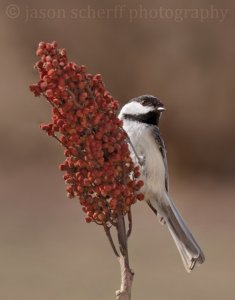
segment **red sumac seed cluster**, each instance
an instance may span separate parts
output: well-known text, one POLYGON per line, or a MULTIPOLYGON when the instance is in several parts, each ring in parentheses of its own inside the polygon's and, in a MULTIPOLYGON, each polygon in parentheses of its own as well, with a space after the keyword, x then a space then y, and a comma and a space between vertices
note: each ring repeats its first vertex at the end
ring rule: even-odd
POLYGON ((65 149, 65 160, 60 166, 60 170, 64 171, 64 179, 67 185, 66 189, 69 198, 78 197, 86 216, 86 222, 94 221, 99 224, 116 222, 118 213, 126 214, 130 210, 130 206, 138 200, 143 200, 143 195, 139 192, 144 183, 138 179, 140 174, 138 166, 134 166, 128 147, 126 134, 122 127, 122 123, 117 116, 118 103, 105 88, 104 83, 100 74, 94 76, 88 73, 85 66, 80 66, 68 60, 65 49, 59 49, 56 42, 48 43, 40 42, 36 53, 40 58, 36 65, 40 78, 38 83, 30 86, 30 90, 37 96, 43 95, 52 107, 50 124, 41 124, 41 129, 46 131, 48 135, 57 139, 65 149))

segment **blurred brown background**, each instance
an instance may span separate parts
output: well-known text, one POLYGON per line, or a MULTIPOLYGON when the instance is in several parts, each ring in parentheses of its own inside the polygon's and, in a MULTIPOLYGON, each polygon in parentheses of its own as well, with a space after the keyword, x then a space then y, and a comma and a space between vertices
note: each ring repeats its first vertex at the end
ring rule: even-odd
POLYGON ((64 159, 60 147, 38 129, 39 123, 49 119, 48 105, 28 92, 28 85, 38 80, 37 73, 32 67, 36 60, 34 53, 39 41, 55 41, 67 49, 70 59, 87 66, 91 73, 102 73, 109 91, 122 103, 135 96, 146 93, 156 95, 165 103, 167 110, 162 119, 161 129, 167 145, 170 170, 171 194, 205 252, 207 262, 190 275, 185 272, 174 244, 165 228, 161 227, 143 202, 134 206, 134 230, 129 243, 131 265, 136 273, 133 289, 133 300, 235 299, 234 277, 235 236, 234 230, 235 189, 234 185, 235 151, 234 132, 235 93, 234 76, 235 59, 234 22, 234 1, 117 1, 1 1, 0 29, 1 95, 0 124, 1 149, 0 166, 1 193, 0 212, 0 299, 7 300, 49 300, 53 299, 62 300, 114 299, 114 290, 119 287, 119 267, 103 232, 97 225, 85 223, 78 201, 66 199, 63 179, 56 166, 64 159), (175 19, 176 9, 196 9, 205 16, 204 8, 209 10, 208 19, 203 21, 185 15, 181 21, 175 19), (118 5, 123 5, 124 16, 107 15, 107 8, 119 10, 118 5), (228 10, 222 22, 215 10, 212 16, 211 8, 228 10), (160 13, 160 7, 168 10, 167 16, 156 16, 156 11, 160 13), (97 15, 102 7, 105 15, 97 15), (90 8, 96 12, 88 14, 90 8))

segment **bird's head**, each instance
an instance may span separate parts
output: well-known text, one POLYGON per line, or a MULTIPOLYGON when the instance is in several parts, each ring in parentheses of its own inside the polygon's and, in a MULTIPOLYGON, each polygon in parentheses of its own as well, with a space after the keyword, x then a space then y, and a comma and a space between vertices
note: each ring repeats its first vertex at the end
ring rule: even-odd
POLYGON ((165 109, 163 103, 157 98, 153 96, 149 95, 143 95, 129 101, 126 105, 124 105, 120 112, 119 117, 121 119, 125 121, 125 120, 129 120, 131 121, 144 123, 150 125, 159 125, 159 121, 161 116, 161 113, 166 110, 165 109))

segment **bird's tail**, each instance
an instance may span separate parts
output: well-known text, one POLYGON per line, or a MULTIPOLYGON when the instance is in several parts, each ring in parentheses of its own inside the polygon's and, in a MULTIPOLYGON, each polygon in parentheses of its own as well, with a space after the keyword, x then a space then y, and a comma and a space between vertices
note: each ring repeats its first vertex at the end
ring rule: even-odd
POLYGON ((167 194, 165 194, 163 201, 161 204, 161 208, 160 210, 162 214, 175 243, 178 249, 184 265, 187 271, 190 272, 198 264, 202 264, 205 259, 204 255, 201 249, 195 240, 192 234, 188 228, 176 207, 167 194))

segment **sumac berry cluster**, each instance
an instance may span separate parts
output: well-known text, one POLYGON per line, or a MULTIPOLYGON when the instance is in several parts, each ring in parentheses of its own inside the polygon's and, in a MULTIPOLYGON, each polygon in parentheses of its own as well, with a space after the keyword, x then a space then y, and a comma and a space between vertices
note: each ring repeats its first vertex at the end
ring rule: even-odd
POLYGON ((143 195, 139 191, 143 185, 142 181, 137 179, 140 174, 138 166, 135 166, 130 156, 127 141, 127 136, 122 127, 122 122, 117 117, 118 103, 105 88, 102 78, 100 74, 94 76, 86 72, 86 67, 68 61, 65 49, 59 49, 56 42, 48 43, 40 42, 36 54, 41 58, 36 64, 40 79, 38 83, 30 86, 30 90, 37 96, 43 95, 52 106, 52 116, 50 124, 41 124, 41 128, 49 135, 57 139, 65 149, 64 154, 66 158, 59 168, 65 172, 64 179, 67 185, 66 190, 70 198, 78 196, 86 216, 86 222, 94 221, 99 224, 108 223, 115 224, 118 213, 126 214, 137 200, 143 200, 143 195))

